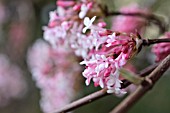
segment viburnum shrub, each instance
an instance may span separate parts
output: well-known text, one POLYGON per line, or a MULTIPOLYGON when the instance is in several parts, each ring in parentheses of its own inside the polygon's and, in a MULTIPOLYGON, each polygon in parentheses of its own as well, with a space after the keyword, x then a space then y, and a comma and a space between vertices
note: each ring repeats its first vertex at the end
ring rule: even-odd
POLYGON ((123 8, 118 12, 109 12, 106 7, 103 6, 95 0, 81 0, 77 1, 71 0, 57 0, 57 9, 49 13, 49 21, 48 25, 43 27, 44 32, 43 37, 49 44, 45 43, 45 41, 37 41, 35 45, 30 49, 29 54, 28 61, 33 77, 36 81, 37 85, 41 90, 41 106, 44 112, 49 112, 54 111, 55 108, 59 108, 65 104, 67 104, 72 100, 74 91, 73 89, 74 85, 75 79, 77 75, 81 70, 77 64, 78 62, 86 67, 82 73, 85 79, 85 84, 89 85, 93 80, 94 86, 99 86, 105 89, 107 93, 121 94, 125 94, 126 90, 121 86, 126 80, 138 85, 142 83, 146 79, 135 76, 131 76, 135 74, 124 70, 125 65, 136 55, 140 52, 143 46, 160 43, 153 46, 153 51, 157 57, 158 62, 170 54, 170 44, 168 38, 170 38, 169 33, 166 33, 162 39, 151 39, 143 38, 144 32, 149 22, 152 23, 152 20, 157 21, 156 25, 161 26, 158 19, 152 15, 148 8, 143 9, 138 6, 140 5, 134 4, 130 5, 123 8), (111 29, 108 29, 108 24, 103 20, 108 16, 113 16, 120 15, 113 19, 111 29), (57 100, 63 99, 62 104, 57 100), (55 102, 55 100, 59 102, 57 105, 55 102), (64 88, 68 88, 67 92, 64 88), (49 88, 47 84, 49 84, 49 88), (52 88, 52 92, 50 91, 52 88), (140 37, 139 32, 141 35, 140 37))

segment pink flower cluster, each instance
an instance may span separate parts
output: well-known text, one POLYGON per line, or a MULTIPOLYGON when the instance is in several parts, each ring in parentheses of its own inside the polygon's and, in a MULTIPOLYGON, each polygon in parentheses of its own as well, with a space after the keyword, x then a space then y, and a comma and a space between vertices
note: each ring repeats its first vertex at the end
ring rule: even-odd
POLYGON ((122 93, 126 93, 122 90, 120 90, 121 85, 120 84, 121 82, 119 78, 119 71, 135 53, 141 43, 137 36, 133 34, 129 34, 117 32, 114 32, 97 26, 92 24, 95 18, 89 19, 87 16, 84 20, 85 27, 83 28, 83 32, 86 32, 87 29, 90 29, 90 33, 89 33, 87 38, 89 37, 93 37, 94 42, 93 44, 95 48, 96 49, 92 49, 89 53, 90 57, 81 62, 81 64, 85 64, 86 65, 86 69, 84 70, 83 75, 83 76, 88 79, 86 81, 86 85, 90 85, 91 78, 93 81, 95 86, 99 86, 102 88, 107 87, 107 92, 109 93, 113 93, 113 92, 117 94, 122 93))
POLYGON ((4 106, 8 104, 11 101, 9 100, 21 98, 26 92, 27 86, 21 71, 20 68, 10 62, 8 58, 4 54, 0 54, 0 106, 4 106))
MULTIPOLYGON (((106 24, 100 17, 99 12, 101 13, 98 7, 93 0, 82 0, 78 2, 72 1, 66 1, 61 0, 57 1, 58 9, 54 11, 50 12, 50 18, 48 26, 43 28, 44 30, 44 39, 48 41, 52 46, 54 50, 59 48, 61 45, 66 48, 71 48, 77 56, 80 56, 85 60, 80 63, 86 65, 86 68, 82 75, 86 78, 86 85, 90 85, 91 78, 96 86, 99 86, 103 88, 106 87, 108 88, 108 93, 124 93, 120 88, 119 69, 121 69, 126 63, 136 52, 141 43, 136 35, 128 32, 134 32, 125 30, 130 34, 118 32, 114 32, 110 30, 105 29, 106 24), (93 18, 92 15, 95 14, 101 19, 96 19, 96 15, 93 18), (95 25, 92 23, 96 20, 98 20, 95 25)), ((137 19, 133 28, 141 27, 136 24, 139 23, 143 23, 143 20, 140 22, 140 19, 137 19)), ((129 17, 129 22, 133 20, 129 17)), ((136 9, 131 9, 134 10, 136 9)), ((123 26, 125 25, 120 25, 123 26)))
MULTIPOLYGON (((144 29, 142 28, 148 23, 146 23, 147 21, 143 18, 135 16, 127 16, 121 15, 119 16, 118 16, 114 18, 113 19, 112 24, 113 22, 112 26, 112 30, 123 32, 132 33, 132 32, 135 33, 135 29, 136 30, 140 32, 144 29)), ((123 6, 120 10, 120 12, 125 13, 139 13, 148 14, 148 10, 140 8, 138 4, 131 4, 131 5, 124 7, 123 6)))
MULTIPOLYGON (((152 49, 152 51, 156 56, 156 62, 158 62, 162 60, 167 56, 170 54, 170 43, 158 43, 160 44, 155 44, 152 49)), ((163 38, 170 38, 170 32, 167 32, 163 35, 165 36, 161 36, 160 39, 163 38)))
POLYGON ((48 43, 42 40, 37 40, 33 46, 29 49, 28 56, 28 63, 32 73, 33 77, 33 78, 36 82, 37 87, 40 88, 41 92, 41 97, 40 104, 43 111, 43 112, 47 113, 52 112, 56 109, 57 109, 69 103, 73 98, 75 94, 75 89, 74 89, 76 81, 78 73, 79 75, 81 70, 81 69, 74 56, 73 56, 71 51, 61 45, 61 46, 54 50, 48 43))

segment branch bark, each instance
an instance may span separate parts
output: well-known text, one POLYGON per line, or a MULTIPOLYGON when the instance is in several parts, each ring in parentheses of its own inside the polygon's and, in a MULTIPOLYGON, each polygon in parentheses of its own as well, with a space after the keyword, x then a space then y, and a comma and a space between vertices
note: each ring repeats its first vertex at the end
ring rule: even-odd
POLYGON ((107 89, 105 88, 101 90, 89 95, 78 100, 69 104, 58 110, 53 113, 64 113, 75 109, 80 107, 81 106, 85 105, 91 102, 103 97, 107 95, 110 95, 108 94, 107 93, 107 89))
POLYGON ((164 38, 160 39, 143 39, 142 45, 145 46, 147 46, 158 43, 161 43, 165 42, 166 44, 166 42, 170 43, 170 38, 164 38))
POLYGON ((132 106, 150 90, 160 78, 163 74, 170 66, 170 55, 169 55, 160 63, 162 64, 159 64, 157 68, 148 76, 146 78, 140 86, 138 86, 137 90, 133 93, 131 94, 126 98, 114 109, 109 113, 126 113, 132 106))

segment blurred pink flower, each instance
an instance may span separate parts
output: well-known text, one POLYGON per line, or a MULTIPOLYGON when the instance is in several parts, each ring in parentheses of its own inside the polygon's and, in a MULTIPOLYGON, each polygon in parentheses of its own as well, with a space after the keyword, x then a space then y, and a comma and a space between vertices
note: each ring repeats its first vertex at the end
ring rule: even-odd
POLYGON ((62 45, 57 48, 53 49, 49 44, 42 40, 37 40, 33 46, 29 49, 28 56, 28 63, 32 73, 33 78, 36 82, 37 87, 40 88, 41 92, 41 97, 40 104, 42 109, 45 113, 49 112, 53 112, 54 110, 63 106, 69 103, 73 98, 75 94, 75 85, 77 77, 80 73, 81 69, 74 56, 72 55, 73 53, 70 49, 66 48, 62 45))
POLYGON ((0 55, 0 106, 4 106, 10 102, 10 100, 15 99, 21 98, 26 92, 27 87, 26 82, 24 79, 21 71, 20 68, 10 62, 9 60, 5 55, 1 54, 0 55))
MULTIPOLYGON (((114 18, 113 17, 112 26, 112 30, 117 31, 131 33, 132 31, 134 34, 136 29, 139 32, 141 32, 142 28, 146 25, 146 20, 144 18, 133 16, 126 16, 120 15, 122 16, 118 16, 114 18)), ((142 13, 146 14, 149 12, 145 9, 140 8, 138 4, 131 4, 131 5, 124 7, 123 6, 120 10, 120 12, 125 13, 142 13)))
MULTIPOLYGON (((155 44, 152 48, 152 52, 156 55, 156 62, 158 62, 164 59, 164 58, 170 54, 170 43, 157 43, 159 44, 155 44)), ((170 32, 166 32, 163 37, 162 35, 160 38, 170 38, 170 32)))

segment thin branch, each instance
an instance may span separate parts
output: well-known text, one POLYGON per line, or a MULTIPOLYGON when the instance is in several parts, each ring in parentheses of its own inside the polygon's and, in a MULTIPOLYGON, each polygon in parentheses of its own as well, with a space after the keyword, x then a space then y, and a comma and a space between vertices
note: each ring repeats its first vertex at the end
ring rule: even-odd
POLYGON ((143 39, 142 45, 144 46, 148 46, 153 44, 166 42, 170 43, 170 38, 164 38, 162 39, 143 39))
MULTIPOLYGON (((105 91, 108 89, 103 89, 99 91, 98 91, 87 96, 73 102, 67 105, 60 109, 55 111, 54 113, 62 113, 70 111, 80 107, 87 104, 92 102, 96 100, 105 96, 110 95, 105 91)), ((149 74, 156 68, 157 64, 155 64, 153 65, 148 67, 143 70, 139 73, 139 76, 143 76, 142 77, 147 75, 149 74)), ((124 88, 125 88, 131 84, 131 83, 126 80, 122 82, 126 82, 122 84, 121 85, 122 90, 124 88)))
POLYGON ((115 108, 112 112, 111 110, 111 113, 126 113, 132 106, 150 90, 160 78, 163 74, 170 66, 170 55, 168 55, 158 66, 148 77, 146 77, 145 81, 139 86, 138 86, 137 90, 133 93, 131 94, 126 98, 116 107, 115 108))
POLYGON ((69 104, 58 110, 53 113, 64 113, 75 109, 80 107, 81 106, 85 105, 91 102, 103 97, 110 94, 107 93, 107 89, 105 88, 101 90, 89 95, 78 100, 69 104))

